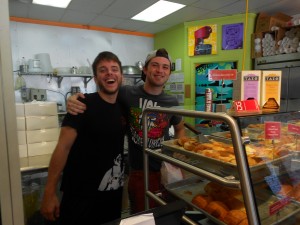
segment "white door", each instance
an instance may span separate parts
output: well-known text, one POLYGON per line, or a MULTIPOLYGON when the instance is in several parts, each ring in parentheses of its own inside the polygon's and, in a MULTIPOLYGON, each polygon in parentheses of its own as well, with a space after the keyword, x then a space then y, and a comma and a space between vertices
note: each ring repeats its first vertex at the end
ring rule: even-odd
POLYGON ((15 102, 13 83, 12 61, 11 50, 10 36, 9 21, 8 0, 0 0, 0 80, 0 198, 2 225, 23 225, 24 223, 23 203, 21 185, 21 178, 19 162, 19 157, 17 135, 16 125, 15 102))

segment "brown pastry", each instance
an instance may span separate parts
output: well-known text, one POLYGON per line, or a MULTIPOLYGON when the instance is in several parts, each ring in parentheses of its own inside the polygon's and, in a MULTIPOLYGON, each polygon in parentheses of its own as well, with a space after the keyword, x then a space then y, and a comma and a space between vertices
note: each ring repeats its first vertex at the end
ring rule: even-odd
POLYGON ((229 203, 228 205, 231 210, 237 210, 246 212, 245 206, 243 200, 240 200, 240 198, 243 199, 242 195, 239 199, 239 197, 232 197, 227 199, 229 200, 225 201, 229 203))
POLYGON ((204 188, 205 192, 209 195, 214 196, 218 196, 222 191, 223 186, 222 188, 222 186, 214 182, 210 182, 206 184, 204 188))
POLYGON ((287 196, 291 196, 293 193, 293 187, 291 185, 287 184, 282 184, 281 186, 281 190, 277 193, 280 195, 287 196))
POLYGON ((183 136, 184 137, 179 137, 181 138, 177 139, 177 144, 181 146, 183 146, 185 142, 189 141, 191 139, 189 137, 183 136))
POLYGON ((212 200, 213 202, 213 198, 211 196, 204 194, 199 194, 193 197, 195 198, 192 199, 192 203, 198 207, 202 209, 204 209, 212 200))
POLYGON ((238 225, 248 225, 248 219, 246 218, 242 220, 238 225))
POLYGON ((204 210, 208 212, 208 213, 222 221, 223 221, 229 210, 228 208, 223 202, 219 201, 211 201, 205 208, 204 210))
POLYGON ((197 142, 193 140, 188 140, 190 141, 185 142, 183 146, 184 149, 190 151, 194 151, 195 147, 199 144, 197 142))
POLYGON ((205 156, 207 156, 213 158, 218 159, 220 155, 220 152, 212 150, 202 150, 201 153, 202 154, 205 156))
POLYGON ((249 166, 253 166, 257 164, 256 160, 255 159, 251 157, 247 157, 249 166))
POLYGON ((205 192, 216 200, 220 201, 224 201, 224 202, 231 198, 235 198, 242 199, 242 193, 241 191, 237 189, 227 188, 220 185, 214 182, 209 182, 204 188, 205 192))
POLYGON ((293 187, 293 197, 298 201, 300 201, 300 183, 296 185, 293 187))
POLYGON ((230 210, 227 214, 224 219, 224 222, 228 225, 237 225, 243 220, 246 218, 247 218, 247 216, 245 212, 240 210, 230 210))

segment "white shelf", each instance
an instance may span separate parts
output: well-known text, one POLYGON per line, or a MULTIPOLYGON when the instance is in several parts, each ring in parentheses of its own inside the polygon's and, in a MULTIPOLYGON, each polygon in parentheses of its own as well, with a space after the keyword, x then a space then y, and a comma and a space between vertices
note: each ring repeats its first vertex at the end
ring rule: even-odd
POLYGON ((52 77, 57 78, 58 87, 60 88, 61 84, 62 81, 64 77, 82 77, 84 81, 84 87, 87 88, 87 84, 93 77, 93 75, 91 74, 56 74, 52 73, 34 72, 30 72, 26 73, 18 73, 23 76, 23 75, 27 76, 28 75, 35 75, 50 76, 52 79, 52 77))

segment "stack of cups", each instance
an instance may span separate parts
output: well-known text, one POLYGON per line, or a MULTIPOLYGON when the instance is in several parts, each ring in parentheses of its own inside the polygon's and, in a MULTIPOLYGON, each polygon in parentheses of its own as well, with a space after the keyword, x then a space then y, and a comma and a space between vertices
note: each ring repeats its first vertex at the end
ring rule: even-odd
POLYGON ((39 53, 41 54, 37 54, 36 53, 35 58, 40 60, 41 69, 43 73, 53 73, 53 69, 51 64, 50 55, 47 53, 39 53))

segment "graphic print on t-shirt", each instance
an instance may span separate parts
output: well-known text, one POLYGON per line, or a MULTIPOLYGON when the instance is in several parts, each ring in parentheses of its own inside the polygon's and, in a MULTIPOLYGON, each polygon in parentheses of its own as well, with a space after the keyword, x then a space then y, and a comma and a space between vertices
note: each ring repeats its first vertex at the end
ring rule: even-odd
MULTIPOLYGON (((152 149, 159 148, 161 147, 161 142, 164 141, 164 129, 166 129, 169 125, 169 123, 167 115, 163 113, 154 113, 154 112, 148 114, 148 124, 147 122, 148 130, 148 147, 152 149)), ((132 136, 132 138, 133 142, 141 146, 142 146, 143 142, 142 123, 142 113, 145 108, 149 107, 153 107, 157 106, 157 102, 153 102, 152 100, 144 99, 140 98, 139 105, 140 103, 139 108, 137 108, 131 107, 130 110, 131 120, 129 121, 130 125, 130 129, 132 136)))
POLYGON ((108 170, 105 174, 98 188, 99 191, 103 191, 116 190, 123 186, 124 184, 124 179, 123 181, 124 173, 124 166, 122 166, 122 157, 120 153, 114 160, 114 164, 113 167, 108 170))

